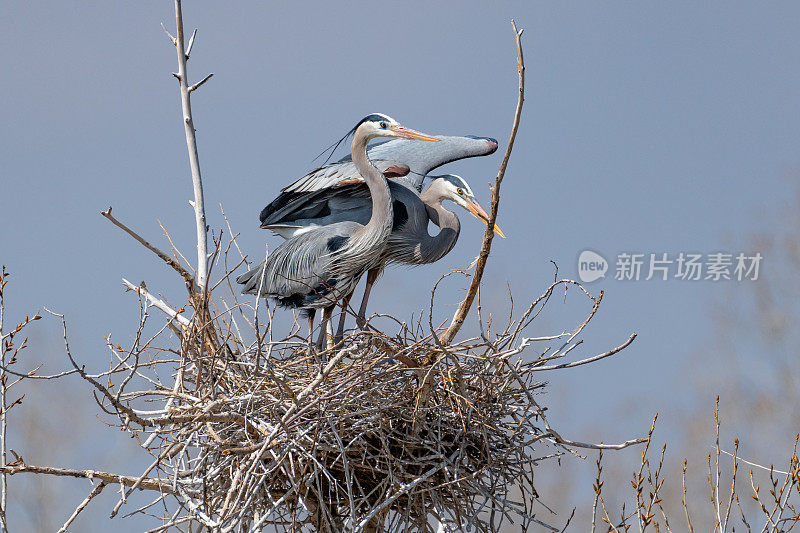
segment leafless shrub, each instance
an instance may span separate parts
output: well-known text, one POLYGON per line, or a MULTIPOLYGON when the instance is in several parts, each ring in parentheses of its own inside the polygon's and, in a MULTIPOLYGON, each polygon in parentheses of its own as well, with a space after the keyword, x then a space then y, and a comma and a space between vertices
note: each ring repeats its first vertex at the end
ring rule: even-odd
MULTIPOLYGON (((6 287, 9 282, 10 275, 4 264, 0 269, 0 465, 8 465, 8 413, 14 408, 22 404, 24 394, 14 399, 10 395, 17 389, 13 388, 19 384, 23 376, 11 374, 8 369, 17 367, 21 352, 27 348, 28 338, 25 334, 25 330, 34 322, 42 318, 37 312, 32 316, 26 315, 24 319, 11 329, 6 329, 5 323, 6 317, 6 287)), ((6 472, 0 472, 0 529, 7 531, 8 488, 6 472)))
MULTIPOLYGON (((739 440, 734 440, 732 454, 720 447, 719 397, 714 414, 716 439, 712 450, 707 456, 707 510, 714 518, 713 531, 720 533, 736 530, 736 524, 741 523, 747 530, 774 533, 788 532, 800 522, 800 513, 797 508, 800 498, 800 460, 797 453, 798 434, 784 471, 745 460, 738 456, 739 440), (768 485, 766 491, 756 482, 759 473, 767 473, 768 485), (744 481, 739 469, 742 463, 751 467, 744 481), (722 465, 730 457, 728 482, 722 465), (757 504, 748 511, 747 499, 757 504)), ((625 532, 635 523, 641 532, 649 529, 671 531, 669 516, 661 502, 665 481, 663 469, 667 444, 662 445, 657 464, 652 464, 649 456, 656 419, 655 418, 643 449, 639 466, 632 476, 633 499, 632 506, 622 502, 617 518, 607 510, 602 494, 602 451, 598 453, 596 478, 593 487, 595 495, 592 517, 592 532, 596 531, 598 514, 608 532, 625 532)), ((690 531, 695 529, 687 497, 687 463, 684 459, 681 472, 682 516, 673 516, 673 526, 690 531)), ((691 502, 698 507, 701 502, 691 502)))

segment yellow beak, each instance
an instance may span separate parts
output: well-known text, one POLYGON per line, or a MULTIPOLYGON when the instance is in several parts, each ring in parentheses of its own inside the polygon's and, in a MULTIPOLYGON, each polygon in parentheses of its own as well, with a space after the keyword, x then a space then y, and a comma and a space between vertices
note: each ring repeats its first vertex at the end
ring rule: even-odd
MULTIPOLYGON (((467 200, 466 209, 470 212, 476 217, 488 225, 489 215, 481 205, 474 199, 467 200)), ((498 235, 503 238, 506 238, 504 234, 497 224, 495 224, 493 229, 494 233, 498 235)))
POLYGON ((425 141, 440 142, 440 139, 435 138, 429 135, 398 125, 393 125, 389 128, 403 138, 421 140, 425 141))

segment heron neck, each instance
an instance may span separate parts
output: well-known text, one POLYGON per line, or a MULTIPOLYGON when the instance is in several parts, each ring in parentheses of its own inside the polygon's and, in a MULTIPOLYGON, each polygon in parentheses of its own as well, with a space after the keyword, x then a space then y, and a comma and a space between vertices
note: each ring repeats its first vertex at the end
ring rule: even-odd
POLYGON ((420 243, 420 255, 424 263, 436 262, 450 252, 455 245, 460 233, 460 221, 455 213, 443 207, 440 198, 427 194, 430 188, 419 196, 425 205, 428 216, 432 222, 441 229, 435 236, 428 235, 426 227, 420 243))
POLYGON ((365 181, 370 191, 372 203, 372 212, 369 220, 365 227, 365 232, 370 234, 374 233, 376 237, 385 239, 391 231, 393 214, 391 197, 386 179, 382 173, 371 163, 366 152, 366 147, 369 140, 366 135, 360 135, 357 130, 351 146, 352 159, 357 169, 365 181))

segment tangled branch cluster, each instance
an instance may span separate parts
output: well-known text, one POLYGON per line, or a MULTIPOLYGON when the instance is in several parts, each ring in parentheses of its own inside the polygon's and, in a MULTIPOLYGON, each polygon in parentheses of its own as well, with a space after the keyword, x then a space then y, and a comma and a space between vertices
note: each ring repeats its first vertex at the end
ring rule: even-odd
MULTIPOLYGON (((292 334, 282 341, 270 341, 272 320, 250 344, 244 340, 232 315, 241 303, 212 317, 199 328, 184 325, 182 350, 156 345, 168 332, 166 325, 147 341, 141 340, 152 297, 140 287, 143 315, 136 345, 131 349, 113 348, 112 373, 120 384, 102 387, 103 409, 119 414, 122 426, 133 433, 155 460, 139 479, 161 493, 155 504, 174 496, 179 508, 161 525, 162 529, 195 519, 215 531, 257 531, 267 524, 295 531, 305 528, 322 531, 433 531, 438 522, 452 530, 496 531, 505 520, 526 527, 537 520, 537 498, 532 472, 541 460, 565 453, 571 444, 551 429, 535 397, 544 386, 534 376, 579 343, 577 338, 600 304, 597 298, 588 319, 571 332, 535 339, 520 337, 523 330, 536 317, 557 286, 575 283, 560 279, 500 334, 482 335, 448 346, 438 343, 436 327, 425 334, 422 325, 403 325, 392 337, 376 331, 353 333, 340 348, 319 355, 309 356, 303 341, 292 334), (525 363, 520 353, 534 343, 554 343, 560 345, 525 363)), ((149 504, 137 512, 153 513, 149 504)), ((628 343, 601 356, 612 355, 628 343)))

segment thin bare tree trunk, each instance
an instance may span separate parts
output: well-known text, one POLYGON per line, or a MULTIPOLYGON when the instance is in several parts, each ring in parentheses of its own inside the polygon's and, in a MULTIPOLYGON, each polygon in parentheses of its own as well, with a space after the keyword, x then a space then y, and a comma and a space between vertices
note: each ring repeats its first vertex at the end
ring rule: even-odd
MULTIPOLYGON (((5 267, 2 267, 2 275, 0 275, 0 410, 0 453, 0 466, 5 466, 7 462, 7 443, 6 439, 7 433, 7 391, 6 356, 6 345, 3 333, 4 317, 4 287, 6 283, 5 274, 5 267)), ((0 475, 0 526, 3 532, 8 532, 7 519, 6 513, 7 509, 7 474, 3 471, 0 475)))
POLYGON ((494 184, 491 188, 492 194, 490 216, 484 236, 475 271, 466 296, 459 306, 450 324, 439 340, 446 345, 451 342, 461 327, 470 309, 480 285, 481 280, 490 251, 494 233, 494 228, 498 210, 500 188, 513 147, 520 121, 524 98, 524 63, 521 37, 524 30, 518 30, 513 19, 511 23, 515 34, 518 56, 519 94, 510 138, 494 184))
POLYGON ((208 278, 207 226, 204 205, 204 199, 195 129, 193 124, 190 95, 193 91, 208 80, 213 74, 209 75, 200 82, 192 86, 188 85, 187 63, 193 42, 194 34, 190 40, 188 53, 185 46, 181 4, 181 0, 175 0, 176 30, 176 37, 172 38, 177 50, 178 64, 178 72, 176 76, 179 82, 182 112, 193 184, 194 200, 191 204, 195 212, 197 239, 197 261, 196 292, 203 295, 207 289, 208 278))

